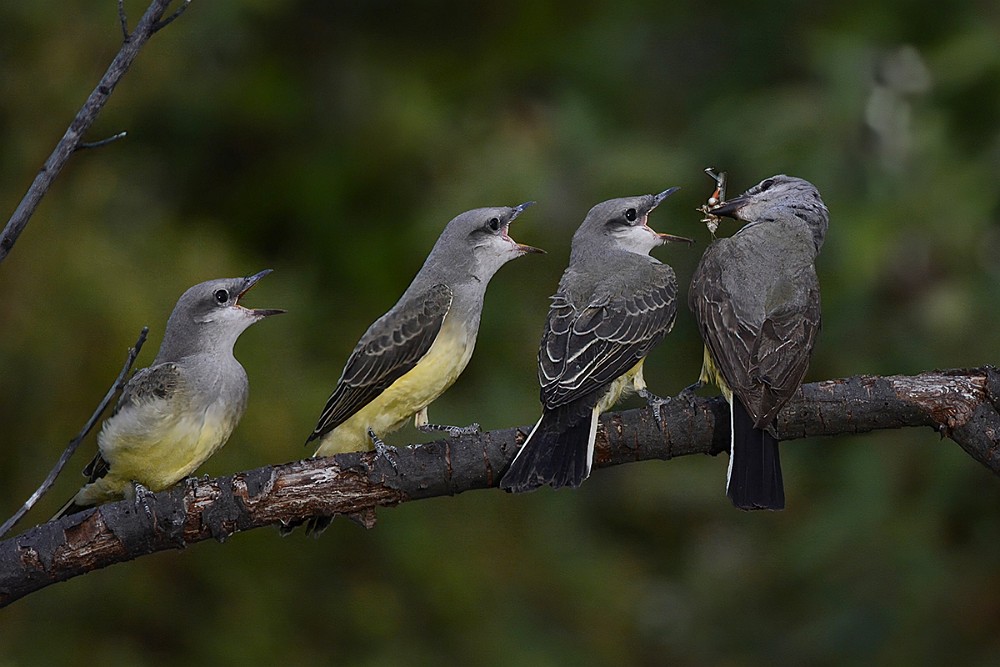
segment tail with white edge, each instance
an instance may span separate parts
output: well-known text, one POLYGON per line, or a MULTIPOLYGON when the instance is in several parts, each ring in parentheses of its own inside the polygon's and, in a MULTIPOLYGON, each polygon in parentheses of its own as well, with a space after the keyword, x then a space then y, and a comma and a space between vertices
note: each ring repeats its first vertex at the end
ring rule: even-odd
POLYGON ((513 493, 529 492, 547 484, 555 488, 566 486, 577 488, 589 476, 593 460, 598 411, 594 409, 572 423, 566 426, 566 415, 557 410, 545 411, 531 432, 500 482, 500 488, 513 493))
POLYGON ((734 396, 731 405, 731 444, 729 469, 727 475, 727 494, 735 507, 745 510, 779 510, 785 507, 783 484, 779 457, 778 440, 765 430, 754 428, 754 422, 738 397, 734 396))

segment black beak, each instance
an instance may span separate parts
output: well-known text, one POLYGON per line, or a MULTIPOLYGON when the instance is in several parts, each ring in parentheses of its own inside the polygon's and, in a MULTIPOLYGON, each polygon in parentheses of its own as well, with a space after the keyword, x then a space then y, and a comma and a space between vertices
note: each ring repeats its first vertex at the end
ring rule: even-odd
MULTIPOLYGON (((266 269, 251 276, 245 277, 243 287, 237 298, 237 303, 259 280, 273 271, 272 269, 266 269)), ((284 313, 287 311, 280 309, 249 309, 251 313, 260 318, 284 313)))
POLYGON ((537 202, 532 201, 528 201, 514 207, 512 207, 513 212, 510 219, 511 223, 515 219, 526 209, 531 206, 537 202))
POLYGON ((716 216, 723 216, 738 219, 738 211, 748 202, 748 198, 744 195, 740 195, 724 202, 709 210, 709 214, 716 216))
MULTIPOLYGON (((507 224, 509 229, 509 224, 515 220, 525 209, 535 204, 535 201, 528 201, 511 208, 513 212, 510 219, 507 224)), ((520 251, 525 254, 533 253, 540 254, 546 254, 546 251, 536 247, 515 242, 520 251)))
POLYGON ((679 187, 672 187, 654 196, 653 204, 650 210, 656 208, 661 202, 674 193, 680 189, 679 187))

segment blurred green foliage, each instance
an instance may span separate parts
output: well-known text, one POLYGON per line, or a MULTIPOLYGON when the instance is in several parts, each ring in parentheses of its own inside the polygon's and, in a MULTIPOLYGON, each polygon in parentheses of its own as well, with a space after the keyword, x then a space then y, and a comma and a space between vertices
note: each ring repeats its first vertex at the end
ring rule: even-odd
MULTIPOLYGON (((515 226, 514 237, 551 251, 504 268, 490 287, 478 348, 464 377, 431 408, 435 421, 496 427, 533 423, 539 411, 534 356, 548 301, 567 259, 570 235, 591 205, 609 197, 684 188, 654 215, 653 226, 700 239, 696 247, 657 250, 685 284, 708 238, 694 211, 712 189, 702 167, 727 168, 733 193, 781 171, 816 183, 832 212, 832 227, 819 264, 825 323, 809 379, 978 365, 997 361, 1000 264, 1000 20, 990 3, 895 0, 879 3, 591 2, 479 4, 248 0, 195 3, 181 19, 153 38, 111 99, 88 140, 128 130, 125 141, 73 156, 0 272, 0 506, 8 516, 35 488, 112 380, 142 324, 152 329, 139 365, 150 363, 175 298, 196 281, 276 269, 252 294, 254 306, 287 308, 291 314, 250 329, 236 347, 253 387, 248 413, 228 445, 200 471, 216 475, 304 457, 302 444, 358 335, 399 296, 447 220, 469 207, 539 201, 515 226)), ((928 429, 785 444, 786 512, 762 515, 733 511, 723 493, 725 458, 687 458, 602 471, 577 492, 541 491, 521 498, 488 491, 385 510, 371 532, 340 520, 318 541, 261 530, 99 571, 44 590, 0 612, 0 665, 103 664, 499 664, 551 665, 996 664, 1000 657, 1000 480, 928 429)), ((32 177, 119 47, 115 2, 0 4, 0 211, 12 212, 32 177)), ((702 346, 684 309, 674 332, 646 365, 652 389, 672 395, 697 377, 702 346)), ((44 521, 83 479, 69 473, 28 519, 44 521)), ((400 445, 420 437, 411 427, 390 440, 400 445)), ((91 438, 71 468, 81 468, 95 446, 91 438)), ((145 3, 130 1, 134 21, 145 3)))

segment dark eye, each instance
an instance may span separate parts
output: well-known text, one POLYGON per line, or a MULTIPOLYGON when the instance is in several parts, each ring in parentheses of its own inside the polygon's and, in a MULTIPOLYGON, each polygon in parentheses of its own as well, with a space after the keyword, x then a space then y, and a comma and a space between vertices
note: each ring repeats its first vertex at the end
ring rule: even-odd
POLYGON ((765 191, 774 185, 774 179, 767 179, 761 183, 759 187, 759 191, 765 191))
POLYGON ((224 289, 219 289, 214 293, 214 297, 218 304, 224 304, 228 302, 230 297, 229 292, 224 289))
POLYGON ((493 217, 488 221, 488 226, 491 230, 495 232, 500 229, 500 221, 498 217, 493 217))
POLYGON ((625 218, 630 222, 634 222, 637 217, 637 211, 633 208, 629 208, 625 213, 625 218))

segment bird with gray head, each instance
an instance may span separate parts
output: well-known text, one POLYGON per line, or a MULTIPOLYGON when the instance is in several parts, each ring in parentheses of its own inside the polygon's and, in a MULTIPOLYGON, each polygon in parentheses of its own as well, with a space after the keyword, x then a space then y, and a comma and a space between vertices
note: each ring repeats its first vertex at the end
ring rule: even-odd
POLYGON ((774 418, 803 381, 820 325, 820 289, 814 265, 829 226, 829 213, 814 185, 800 178, 778 175, 764 180, 741 195, 709 208, 710 216, 735 218, 746 224, 731 237, 715 240, 706 250, 693 275, 688 301, 705 345, 703 368, 698 382, 689 391, 711 381, 720 388, 730 407, 731 448, 727 479, 727 495, 739 509, 783 509, 785 501, 774 418))
MULTIPOLYGON (((320 440, 314 456, 328 456, 343 452, 376 449, 388 457, 390 450, 380 438, 400 428, 412 416, 415 426, 422 431, 444 431, 454 436, 479 432, 478 424, 462 427, 429 424, 427 407, 457 380, 471 358, 477 338, 486 289, 492 277, 506 262, 530 253, 543 253, 540 249, 515 242, 509 235, 509 226, 533 201, 516 206, 474 209, 460 214, 447 224, 417 275, 395 305, 368 328, 350 355, 338 381, 306 443, 320 440)), ((328 518, 316 517, 309 521, 309 532, 320 532, 329 522, 328 518)))
POLYGON ((368 328, 355 347, 307 442, 320 440, 315 456, 384 447, 380 437, 398 429, 413 415, 416 427, 424 431, 445 431, 454 436, 478 431, 478 427, 442 426, 428 423, 427 409, 461 374, 471 357, 476 342, 486 289, 491 278, 506 262, 529 253, 542 253, 540 249, 515 242, 508 233, 510 225, 533 201, 518 206, 474 209, 455 217, 444 229, 419 272, 395 305, 368 328))
POLYGON ((270 268, 248 277, 207 281, 190 288, 179 299, 168 320, 162 344, 152 365, 136 372, 126 384, 112 416, 105 421, 98 437, 99 453, 83 472, 90 480, 54 518, 138 492, 164 490, 189 475, 225 444, 245 411, 248 395, 248 381, 245 371, 232 352, 240 333, 265 317, 286 312, 278 309, 247 309, 239 301, 263 277, 271 272, 270 268))
POLYGON ((544 485, 577 487, 590 475, 599 414, 613 406, 625 392, 635 391, 649 401, 659 424, 659 398, 647 391, 642 370, 645 357, 673 327, 676 311, 677 282, 672 268, 648 255, 652 249, 667 242, 693 242, 689 239, 656 232, 647 225, 650 212, 678 188, 672 188, 658 194, 608 200, 593 207, 573 237, 569 264, 552 299, 538 355, 538 372, 543 413, 499 484, 501 488, 516 493, 530 491, 544 485))

